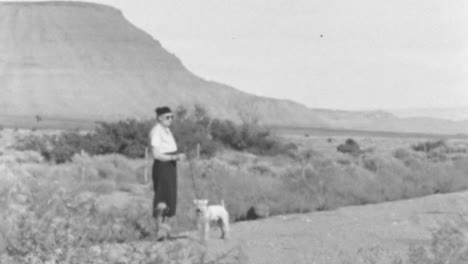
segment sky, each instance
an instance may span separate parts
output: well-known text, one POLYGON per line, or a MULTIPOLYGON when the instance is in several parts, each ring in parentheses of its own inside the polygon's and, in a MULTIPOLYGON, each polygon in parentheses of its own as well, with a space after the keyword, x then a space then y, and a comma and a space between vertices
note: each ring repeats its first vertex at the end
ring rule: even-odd
POLYGON ((119 8, 129 21, 154 37, 169 51, 179 57, 188 69, 202 78, 227 84, 244 91, 258 95, 293 100, 309 107, 351 110, 410 108, 468 107, 468 1, 463 0, 291 0, 100 0, 91 1, 119 8))

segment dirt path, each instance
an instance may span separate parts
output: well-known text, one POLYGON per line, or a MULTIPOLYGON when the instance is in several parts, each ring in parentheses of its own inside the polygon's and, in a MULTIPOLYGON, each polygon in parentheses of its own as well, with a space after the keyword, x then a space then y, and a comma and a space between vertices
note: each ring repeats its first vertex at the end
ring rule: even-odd
POLYGON ((315 263, 340 263, 340 251, 345 254, 355 254, 360 247, 365 249, 377 246, 393 252, 406 253, 407 246, 414 242, 427 242, 430 238, 430 228, 436 227, 440 223, 451 220, 468 212, 468 192, 440 195, 435 195, 416 199, 373 205, 349 207, 329 212, 319 212, 301 215, 278 216, 259 221, 245 222, 232 225, 232 238, 226 242, 214 237, 219 234, 214 231, 208 245, 210 254, 215 255, 239 244, 243 245, 250 263, 258 264, 265 263, 273 264, 278 263, 302 263, 306 264, 315 263))

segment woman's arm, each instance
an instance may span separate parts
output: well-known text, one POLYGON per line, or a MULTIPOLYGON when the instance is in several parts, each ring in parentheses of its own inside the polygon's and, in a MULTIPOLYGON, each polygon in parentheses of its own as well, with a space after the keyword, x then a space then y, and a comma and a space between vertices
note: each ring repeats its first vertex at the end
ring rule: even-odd
POLYGON ((153 158, 163 161, 168 161, 179 160, 179 158, 177 154, 165 154, 161 153, 156 149, 158 148, 152 147, 152 150, 153 158))

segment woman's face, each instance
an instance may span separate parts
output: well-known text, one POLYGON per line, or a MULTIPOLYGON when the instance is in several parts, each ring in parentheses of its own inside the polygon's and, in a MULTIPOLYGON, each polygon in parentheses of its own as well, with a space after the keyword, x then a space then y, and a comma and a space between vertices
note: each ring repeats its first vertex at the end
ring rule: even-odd
POLYGON ((168 127, 172 124, 173 118, 173 114, 171 113, 167 113, 158 117, 159 121, 163 126, 168 127))

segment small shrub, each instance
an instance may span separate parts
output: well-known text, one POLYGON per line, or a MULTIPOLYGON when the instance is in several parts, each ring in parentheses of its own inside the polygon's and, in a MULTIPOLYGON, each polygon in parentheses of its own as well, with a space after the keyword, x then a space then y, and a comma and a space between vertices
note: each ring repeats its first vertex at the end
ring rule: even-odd
POLYGON ((148 145, 148 134, 154 122, 150 120, 140 121, 133 119, 122 121, 111 123, 101 122, 99 127, 97 128, 96 133, 90 136, 91 140, 97 146, 90 152, 93 154, 100 154, 117 153, 122 154, 130 158, 140 158, 145 156, 145 149, 148 145))
POLYGON ((364 168, 370 171, 375 173, 376 172, 379 170, 379 160, 375 158, 364 157, 362 161, 363 163, 364 168))
POLYGON ((360 146, 359 145, 355 140, 350 138, 351 139, 347 139, 345 143, 338 146, 337 149, 340 152, 353 155, 359 155, 361 152, 360 146))
POLYGON ((248 151, 256 154, 265 155, 271 155, 286 154, 297 147, 291 143, 286 145, 272 135, 270 130, 255 123, 245 123, 238 125, 229 120, 213 120, 210 131, 213 139, 218 141, 227 146, 235 150, 242 151, 248 151))
MULTIPOLYGON (((196 155, 197 145, 200 147, 200 155, 207 157, 212 157, 220 147, 219 144, 211 139, 207 127, 191 119, 186 119, 184 120, 175 120, 173 127, 173 132, 177 142, 178 148, 187 154, 191 156, 196 155)), ((205 119, 201 119, 202 121, 205 119)))
POLYGON ((407 167, 415 169, 421 168, 423 166, 424 154, 422 154, 403 148, 397 148, 393 153, 393 157, 398 160, 399 160, 404 163, 407 167))
POLYGON ((447 146, 445 141, 443 140, 438 140, 436 141, 428 141, 416 144, 416 145, 411 146, 412 149, 416 151, 424 152, 428 153, 438 148, 447 146))
POLYGON ((466 263, 466 257, 468 254, 468 248, 466 242, 467 237, 463 229, 467 227, 460 223, 456 224, 446 223, 432 232, 432 237, 430 246, 414 245, 411 246, 408 251, 408 264, 433 264, 446 263, 451 264, 462 263, 466 263))
POLYGON ((404 148, 397 148, 393 153, 393 157, 402 161, 404 161, 411 157, 411 155, 410 151, 404 148))

